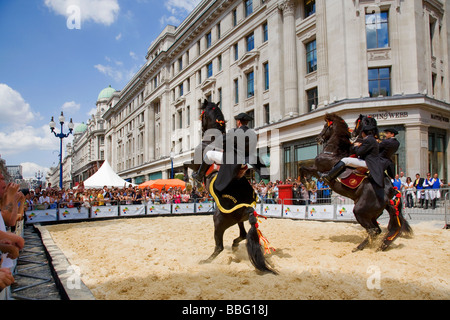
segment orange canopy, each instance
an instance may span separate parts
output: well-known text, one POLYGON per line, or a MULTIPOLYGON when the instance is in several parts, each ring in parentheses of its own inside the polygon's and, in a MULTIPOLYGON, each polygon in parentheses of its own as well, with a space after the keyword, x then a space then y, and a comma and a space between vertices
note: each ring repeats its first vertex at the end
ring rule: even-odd
POLYGON ((158 189, 161 191, 162 188, 169 189, 169 188, 180 187, 185 190, 185 182, 181 180, 177 179, 158 179, 156 180, 151 180, 143 183, 139 185, 139 188, 142 189, 146 188, 146 187, 158 189))

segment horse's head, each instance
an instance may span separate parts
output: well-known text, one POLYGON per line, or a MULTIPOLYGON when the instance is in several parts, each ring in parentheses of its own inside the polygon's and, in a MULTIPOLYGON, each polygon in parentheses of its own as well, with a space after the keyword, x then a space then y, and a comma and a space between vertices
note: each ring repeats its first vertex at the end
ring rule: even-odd
POLYGON ((375 131, 374 136, 377 140, 379 138, 379 134, 377 125, 377 122, 375 118, 369 116, 365 116, 361 114, 360 114, 358 118, 355 122, 355 128, 352 133, 351 136, 353 139, 362 137, 361 136, 361 134, 364 127, 369 126, 374 126, 377 128, 375 131))
POLYGON ((329 141, 332 136, 336 135, 343 138, 350 139, 350 133, 347 125, 345 121, 341 117, 336 114, 332 113, 333 114, 325 114, 325 123, 323 129, 319 135, 317 136, 316 141, 320 144, 324 144, 329 141))
POLYGON ((202 122, 202 132, 205 133, 209 129, 217 129, 224 133, 225 133, 225 121, 224 116, 220 108, 219 109, 220 102, 216 104, 212 102, 210 102, 205 99, 201 107, 202 113, 200 119, 202 122))

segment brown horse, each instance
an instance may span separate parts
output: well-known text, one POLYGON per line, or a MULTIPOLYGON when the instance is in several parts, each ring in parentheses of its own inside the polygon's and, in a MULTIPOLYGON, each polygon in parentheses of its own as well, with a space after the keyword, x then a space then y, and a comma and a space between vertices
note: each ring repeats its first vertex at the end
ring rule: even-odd
MULTIPOLYGON (((330 182, 330 188, 334 191, 353 200, 355 205, 353 211, 357 221, 368 233, 368 237, 353 251, 362 250, 371 241, 375 239, 381 232, 377 220, 385 208, 389 212, 390 219, 388 226, 388 231, 382 242, 380 249, 385 250, 403 232, 408 234, 412 232, 408 223, 404 218, 402 212, 401 197, 394 197, 398 194, 393 188, 389 178, 385 176, 385 186, 384 190, 372 182, 370 175, 361 181, 358 186, 350 187, 341 182, 339 178, 330 182)), ((301 176, 311 177, 312 176, 321 177, 320 173, 328 172, 338 162, 344 157, 350 156, 350 150, 351 144, 350 140, 351 134, 347 124, 343 119, 336 114, 326 114, 325 119, 325 124, 322 131, 317 138, 318 143, 323 143, 324 147, 323 152, 316 157, 314 167, 301 167, 301 176)), ((348 176, 355 170, 348 168, 340 177, 348 176)), ((361 176, 360 172, 356 172, 357 175, 361 176)))
MULTIPOLYGON (((247 251, 251 262, 257 270, 265 273, 267 272, 275 274, 277 273, 269 267, 265 259, 263 250, 260 244, 260 234, 257 228, 257 218, 253 206, 246 205, 237 205, 235 210, 225 212, 219 209, 219 204, 213 216, 214 226, 214 230, 215 248, 210 257, 205 260, 200 261, 200 263, 210 263, 224 250, 223 239, 224 232, 233 225, 237 224, 239 228, 239 236, 233 240, 232 250, 235 251, 241 241, 246 240, 247 251), (250 228, 247 234, 243 223, 248 220, 250 224, 250 228)), ((202 106, 203 111, 201 116, 203 137, 202 144, 196 152, 201 152, 202 156, 206 149, 211 147, 212 141, 217 139, 221 139, 221 135, 225 133, 225 124, 224 117, 218 105, 205 100, 202 106)), ((243 169, 236 180, 232 182, 237 188, 252 188, 248 181, 244 176, 246 169, 243 169)), ((211 168, 205 176, 205 186, 206 190, 211 190, 210 185, 218 173, 217 168, 211 168)), ((195 161, 183 164, 196 171, 200 165, 198 159, 195 161)))

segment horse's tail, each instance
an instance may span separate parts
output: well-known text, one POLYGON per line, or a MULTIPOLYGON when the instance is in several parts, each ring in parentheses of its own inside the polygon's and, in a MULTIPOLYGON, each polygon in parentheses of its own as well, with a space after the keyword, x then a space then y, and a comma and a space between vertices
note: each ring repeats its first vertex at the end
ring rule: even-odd
POLYGON ((393 241, 400 235, 407 235, 407 236, 412 234, 412 228, 404 217, 403 212, 401 194, 398 190, 396 194, 393 199, 389 201, 389 203, 386 208, 390 216, 390 219, 388 225, 388 232, 385 238, 381 247, 381 250, 385 250, 390 244, 393 241))
POLYGON ((264 256, 263 250, 260 244, 260 233, 257 227, 257 218, 253 212, 253 208, 249 208, 249 222, 251 227, 247 234, 247 249, 250 261, 257 270, 264 272, 269 272, 274 274, 278 274, 274 270, 269 267, 264 256))
POLYGON ((398 210, 399 220, 400 218, 401 224, 401 233, 402 235, 411 236, 413 235, 413 231, 410 225, 403 215, 403 201, 400 197, 400 204, 398 210))

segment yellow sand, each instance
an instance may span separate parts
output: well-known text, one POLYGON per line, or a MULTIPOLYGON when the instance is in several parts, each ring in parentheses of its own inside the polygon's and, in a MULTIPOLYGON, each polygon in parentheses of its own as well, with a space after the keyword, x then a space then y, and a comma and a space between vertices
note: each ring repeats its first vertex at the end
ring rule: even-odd
POLYGON ((376 252, 378 244, 374 243, 363 251, 352 254, 352 250, 366 237, 365 231, 357 224, 269 219, 262 222, 260 229, 277 251, 266 257, 280 275, 259 274, 249 262, 244 240, 235 254, 231 250, 231 242, 238 234, 237 226, 227 229, 224 238, 225 249, 211 264, 201 265, 199 261, 208 257, 214 249, 212 216, 178 216, 104 221, 48 226, 51 236, 72 264, 81 268, 82 279, 97 299, 255 299, 450 299, 450 231, 437 228, 430 223, 424 222, 413 226, 415 235, 411 238, 398 238, 388 251, 376 252))

